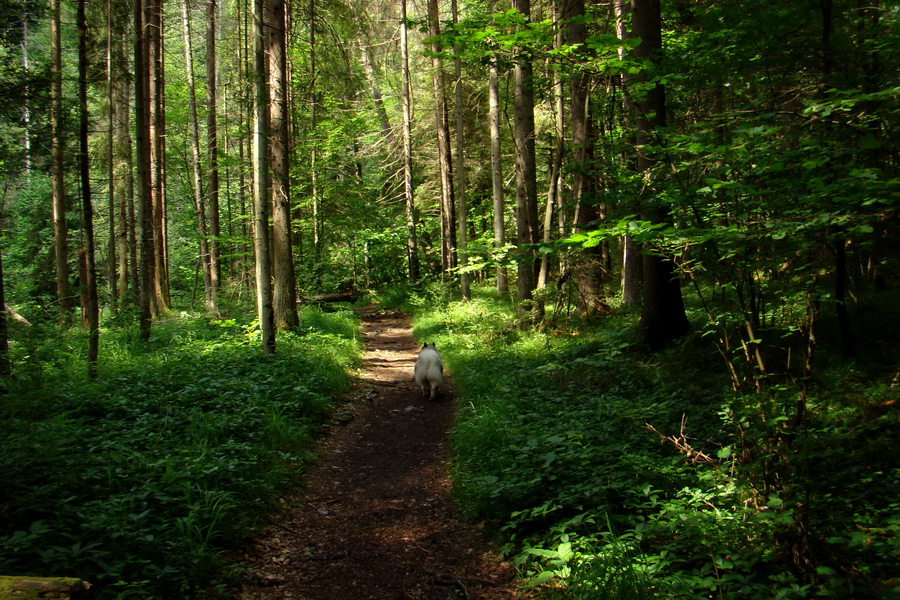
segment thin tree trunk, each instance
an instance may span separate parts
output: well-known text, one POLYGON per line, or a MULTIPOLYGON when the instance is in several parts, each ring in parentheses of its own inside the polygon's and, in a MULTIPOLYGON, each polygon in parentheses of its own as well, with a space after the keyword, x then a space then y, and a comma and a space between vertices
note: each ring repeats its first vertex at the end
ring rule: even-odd
POLYGON ((61 33, 61 0, 50 0, 50 34, 51 68, 50 89, 51 163, 50 167, 51 177, 52 211, 57 298, 59 303, 59 309, 64 319, 68 319, 68 314, 71 309, 68 262, 68 232, 66 220, 66 206, 64 172, 64 141, 62 135, 62 68, 61 33))
MULTIPOLYGON (((536 171, 533 72, 530 58, 520 53, 514 64, 514 127, 516 154, 516 197, 517 201, 516 228, 516 238, 518 246, 518 297, 520 314, 529 313, 533 308, 533 292, 536 286, 535 255, 533 248, 526 247, 538 243, 537 190, 536 171)), ((530 0, 514 0, 513 7, 525 16, 526 20, 530 20, 530 0)))
POLYGON ((276 331, 274 325, 274 317, 272 292, 269 225, 270 190, 268 167, 268 143, 269 121, 268 92, 266 84, 266 27, 265 16, 266 0, 252 0, 254 27, 254 65, 253 156, 254 188, 253 192, 255 213, 254 218, 254 238, 257 303, 263 353, 270 354, 275 352, 276 331))
POLYGON ((209 248, 211 273, 210 271, 211 294, 214 310, 218 311, 218 300, 222 279, 220 239, 221 233, 219 196, 218 135, 217 107, 218 81, 217 30, 217 0, 208 0, 206 8, 206 39, 207 43, 206 52, 207 80, 206 92, 207 116, 208 187, 209 230, 210 236, 209 248))
POLYGON ((401 95, 403 118, 404 187, 404 194, 406 211, 407 233, 407 252, 410 283, 416 284, 420 277, 420 272, 414 200, 411 140, 411 129, 412 115, 409 64, 406 0, 401 0, 401 22, 400 26, 402 70, 401 95))
MULTIPOLYGON (((454 48, 457 55, 454 61, 455 84, 454 89, 454 104, 456 127, 456 160, 455 164, 457 223, 458 228, 457 239, 457 262, 460 269, 460 289, 462 298, 468 300, 471 296, 469 275, 465 270, 468 262, 467 257, 467 233, 466 194, 464 162, 463 105, 462 88, 461 61, 458 55, 458 48, 454 48)), ((457 0, 451 0, 451 8, 453 23, 458 24, 459 20, 457 0)))
MULTIPOLYGON (((622 266, 621 293, 622 301, 625 306, 637 306, 641 301, 641 293, 643 274, 643 263, 640 245, 633 240, 632 236, 627 235, 622 238, 621 246, 622 252, 622 266)), ((626 25, 626 20, 631 11, 631 0, 615 0, 615 7, 617 37, 621 40, 626 40, 632 37, 626 25)), ((619 58, 625 60, 626 52, 624 45, 618 49, 619 58)), ((635 109, 632 102, 627 100, 626 104, 630 112, 634 113, 635 109)), ((622 79, 623 87, 627 87, 628 83, 627 79, 623 74, 622 79)))
POLYGON ((292 251, 291 202, 289 148, 289 120, 287 74, 287 50, 285 7, 284 0, 269 0, 269 44, 270 102, 272 182, 274 283, 273 304, 275 326, 282 330, 296 328, 299 324, 297 309, 297 290, 292 251))
POLYGON ((200 155, 199 125, 193 64, 193 56, 191 34, 191 23, 187 0, 181 0, 182 22, 185 62, 185 72, 188 89, 189 115, 191 136, 190 141, 191 155, 193 203, 197 220, 197 227, 199 243, 200 262, 203 274, 205 306, 207 311, 213 315, 217 312, 213 293, 210 256, 205 205, 202 189, 200 155))
POLYGON ((86 259, 85 279, 86 295, 86 318, 89 334, 87 372, 89 379, 96 379, 99 354, 99 314, 94 237, 93 212, 90 179, 89 136, 89 119, 87 95, 87 69, 88 65, 87 46, 87 26, 85 0, 78 0, 77 9, 78 42, 79 58, 79 166, 81 182, 84 251, 86 259))
MULTIPOLYGON (((489 114, 492 186, 494 247, 498 249, 504 247, 506 243, 504 211, 504 197, 502 163, 500 115, 499 88, 499 69, 497 63, 498 58, 495 54, 491 59, 489 78, 489 114)), ((508 279, 506 267, 499 263, 496 272, 496 282, 498 295, 502 297, 508 292, 508 279)), ((494 12, 495 0, 491 1, 491 13, 494 12)))
POLYGON ((384 105, 383 96, 375 76, 375 71, 371 56, 371 51, 368 43, 360 43, 361 60, 366 78, 369 85, 373 100, 375 110, 382 132, 382 138, 387 142, 389 146, 393 144, 393 132, 388 115, 384 105))
MULTIPOLYGON (((554 77, 555 139, 548 189, 546 206, 543 220, 542 237, 544 244, 548 244, 551 239, 554 211, 559 212, 559 207, 561 196, 561 174, 565 144, 564 89, 562 71, 558 69, 552 72, 554 77)), ((564 40, 564 34, 562 21, 564 10, 561 5, 564 0, 556 0, 554 5, 558 30, 555 40, 555 48, 561 48, 564 40)), ((550 253, 543 253, 541 257, 540 270, 538 275, 537 288, 545 288, 549 275, 549 267, 550 253)))
POLYGON ((108 158, 107 162, 108 216, 108 250, 107 275, 110 297, 110 307, 113 314, 117 313, 119 300, 117 270, 118 261, 117 256, 116 217, 115 187, 116 177, 116 146, 115 125, 117 106, 115 94, 113 58, 114 54, 113 0, 107 0, 106 6, 107 16, 106 26, 107 30, 107 50, 106 54, 107 74, 107 123, 108 127, 107 144, 108 158))
POLYGON ((455 266, 456 233, 454 226, 453 186, 451 172, 451 154, 446 112, 445 86, 442 60, 440 56, 442 49, 438 38, 440 31, 438 0, 428 0, 427 5, 429 32, 431 43, 434 91, 435 97, 435 126, 437 133, 438 155, 440 178, 441 206, 441 242, 442 276, 446 275, 455 266))
POLYGON ((150 88, 149 84, 150 74, 146 16, 149 0, 134 0, 135 38, 134 42, 136 155, 137 169, 137 221, 140 228, 139 307, 140 337, 145 340, 149 339, 151 330, 152 302, 151 298, 152 274, 154 257, 151 176, 151 161, 150 88))
POLYGON ((322 237, 317 175, 317 151, 316 147, 318 119, 317 106, 317 88, 316 35, 315 0, 309 0, 310 59, 310 132, 310 137, 314 142, 311 147, 310 163, 311 183, 311 188, 313 248, 314 258, 318 266, 321 249, 322 237))

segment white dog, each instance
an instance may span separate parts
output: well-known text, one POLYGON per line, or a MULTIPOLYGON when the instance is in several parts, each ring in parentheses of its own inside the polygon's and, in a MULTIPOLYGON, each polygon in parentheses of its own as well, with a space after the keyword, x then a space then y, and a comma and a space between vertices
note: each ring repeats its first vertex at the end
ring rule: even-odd
POLYGON ((443 381, 443 367, 441 357, 434 343, 425 343, 420 352, 414 368, 414 376, 417 383, 421 388, 423 393, 423 397, 427 396, 430 400, 434 400, 437 393, 437 389, 443 381))

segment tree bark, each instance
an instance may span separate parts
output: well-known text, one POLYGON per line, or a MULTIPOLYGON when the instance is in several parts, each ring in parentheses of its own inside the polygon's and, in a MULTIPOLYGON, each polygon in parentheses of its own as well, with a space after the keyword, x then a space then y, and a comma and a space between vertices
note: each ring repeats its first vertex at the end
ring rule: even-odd
MULTIPOLYGON (((594 144, 590 108, 590 77, 586 72, 573 74, 570 81, 571 93, 572 144, 575 155, 573 174, 573 194, 576 206, 575 229, 582 232, 600 216, 597 200, 595 179, 591 174, 594 144)), ((579 311, 583 317, 590 318, 596 314, 609 312, 603 288, 602 246, 598 244, 591 247, 584 247, 574 261, 573 267, 575 283, 578 289, 578 299, 579 311)), ((562 18, 565 23, 567 44, 583 46, 587 38, 587 29, 583 22, 585 11, 585 0, 566 0, 562 18)))
POLYGON ((141 338, 145 340, 150 338, 152 311, 152 272, 154 263, 153 214, 151 183, 151 164, 150 93, 149 84, 150 74, 146 16, 148 0, 134 0, 135 37, 134 42, 136 158, 137 166, 137 220, 139 227, 140 251, 140 260, 139 321, 141 338))
MULTIPOLYGON (((637 306, 641 300, 641 291, 643 274, 641 249, 631 236, 626 235, 621 239, 622 260, 621 296, 624 306, 637 306)), ((631 0, 615 0, 616 26, 617 35, 620 40, 631 39, 631 33, 627 27, 626 20, 631 12, 631 0)), ((635 110, 633 104, 630 100, 626 100, 626 107, 633 116, 635 110)), ((624 60, 626 53, 624 47, 619 47, 619 58, 624 60)), ((628 80, 623 74, 622 79, 623 87, 628 88, 628 80)))
MULTIPOLYGON (((554 210, 558 212, 561 199, 562 184, 561 173, 565 148, 564 84, 561 69, 557 69, 553 72, 554 86, 553 84, 555 128, 555 140, 550 170, 546 204, 542 228, 542 239, 544 244, 548 244, 552 236, 554 210)), ((555 15, 558 31, 554 41, 555 49, 561 48, 565 40, 565 34, 563 21, 565 12, 564 0, 554 2, 555 15)), ((537 283, 538 288, 545 288, 549 275, 550 253, 542 253, 537 283)))
POLYGON ((206 97, 207 111, 208 194, 209 226, 210 239, 209 243, 211 296, 216 310, 218 309, 218 298, 222 280, 222 274, 220 240, 221 234, 219 191, 220 190, 218 156, 218 122, 217 117, 218 99, 217 12, 217 0, 208 0, 206 8, 206 55, 207 77, 206 97))
POLYGON ((299 324, 296 307, 297 289, 292 250, 290 167, 289 156, 289 116, 288 103, 285 0, 269 0, 269 38, 268 49, 270 81, 269 89, 270 101, 272 183, 274 279, 273 304, 275 327, 284 330, 296 328, 299 324))
POLYGON ((416 218, 414 201, 412 151, 411 146, 411 131, 412 115, 410 81, 407 23, 406 0, 401 0, 401 15, 400 32, 401 54, 401 95, 403 119, 404 188, 404 195, 406 212, 407 234, 407 255, 410 283, 416 284, 420 277, 420 268, 418 254, 418 244, 416 226, 416 218))
POLYGON ((77 13, 79 63, 79 163, 82 203, 83 238, 86 263, 84 284, 86 288, 86 319, 89 335, 87 366, 87 374, 90 379, 96 379, 99 354, 99 313, 94 236, 93 211, 91 192, 89 145, 89 119, 87 95, 88 88, 87 73, 88 62, 87 49, 87 25, 85 0, 78 0, 77 13))
POLYGON ((453 186, 451 172, 451 153, 446 114, 445 84, 441 54, 442 48, 438 38, 440 31, 438 0, 428 0, 427 5, 430 41, 430 47, 432 54, 433 81, 435 98, 435 125, 437 137, 441 201, 441 243, 442 275, 445 275, 456 266, 455 255, 457 242, 454 224, 454 209, 453 186))
POLYGON ((51 64, 50 91, 51 163, 50 163, 55 266, 56 270, 56 286, 59 309, 64 319, 68 319, 71 306, 68 261, 68 230, 66 220, 66 204, 64 174, 64 143, 62 131, 62 60, 61 37, 61 0, 50 0, 50 42, 51 64))
POLYGON ((185 70, 188 89, 190 129, 191 133, 190 143, 191 151, 192 183, 193 201, 197 223, 200 259, 204 283, 204 293, 206 310, 211 314, 215 314, 217 310, 212 285, 211 265, 205 205, 202 189, 200 157, 199 123, 196 97, 191 34, 191 23, 187 0, 181 0, 183 37, 184 41, 185 70))
MULTIPOLYGON (((504 211, 504 197, 502 163, 499 90, 499 68, 497 64, 498 57, 494 55, 491 61, 489 79, 489 112, 492 188, 494 244, 495 250, 504 247, 506 243, 504 211)), ((508 291, 508 279, 506 267, 501 264, 497 266, 496 275, 497 292, 502 298, 508 291)), ((491 1, 491 11, 493 14, 495 1, 491 1)))
MULTIPOLYGON (((455 84, 454 89, 454 105, 456 128, 455 136, 456 142, 456 160, 455 164, 457 223, 458 228, 456 253, 457 257, 457 263, 460 269, 460 291, 463 299, 469 299, 471 295, 469 279, 469 275, 465 270, 468 263, 467 256, 467 234, 466 193, 464 163, 463 101, 462 88, 461 60, 458 56, 458 49, 455 49, 457 56, 454 61, 455 84)), ((459 20, 457 0, 451 0, 451 8, 453 23, 458 24, 459 20)))
POLYGON ((255 68, 254 85, 253 125, 254 219, 254 238, 257 305, 261 336, 262 351, 266 354, 274 354, 276 335, 272 294, 269 222, 270 191, 268 149, 269 118, 268 93, 266 82, 266 25, 265 18, 266 0, 252 0, 254 27, 254 64, 255 68))
MULTIPOLYGON (((691 330, 686 316, 680 284, 671 258, 645 252, 643 259, 643 302, 641 318, 638 326, 640 339, 653 350, 661 350, 667 341, 683 336, 691 330)), ((655 142, 656 132, 666 126, 665 90, 659 83, 647 92, 643 98, 635 102, 637 134, 637 168, 639 172, 649 172, 656 162, 648 147, 655 142)), ((643 41, 633 51, 636 58, 645 61, 656 61, 662 48, 660 0, 634 0, 632 5, 633 11, 633 33, 643 41)), ((643 218, 654 224, 666 223, 669 217, 668 210, 650 198, 643 198, 643 218)), ((648 190, 652 194, 652 176, 648 176, 648 190)))
MULTIPOLYGON (((535 137, 533 74, 531 57, 526 55, 524 49, 518 48, 514 66, 514 128, 516 155, 516 197, 517 201, 516 222, 516 238, 518 246, 518 297, 520 315, 529 312, 533 309, 533 292, 536 286, 535 259, 535 250, 526 246, 537 244, 539 240, 538 233, 535 137)), ((514 0, 513 7, 525 16, 526 20, 530 20, 530 0, 514 0)))

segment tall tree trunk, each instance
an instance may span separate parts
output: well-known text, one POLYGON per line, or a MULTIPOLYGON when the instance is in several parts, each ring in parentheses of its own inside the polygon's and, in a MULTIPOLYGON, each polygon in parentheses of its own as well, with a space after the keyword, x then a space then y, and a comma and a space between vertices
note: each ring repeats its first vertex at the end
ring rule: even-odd
MULTIPOLYGON (((575 230, 583 231, 600 216, 597 203, 595 178, 590 175, 593 159, 593 140, 589 93, 590 89, 590 77, 587 73, 577 72, 571 76, 571 104, 572 144, 575 154, 573 178, 574 199, 576 204, 575 230)), ((603 288, 602 245, 583 248, 573 264, 574 276, 579 295, 579 310, 582 316, 588 318, 597 313, 609 312, 603 288)), ((566 0, 562 17, 566 24, 567 44, 580 47, 587 41, 587 30, 584 23, 585 9, 585 0, 566 0)))
MULTIPOLYGON (((680 285, 671 258, 645 252, 643 259, 643 304, 639 327, 640 338, 654 350, 662 349, 667 341, 682 336, 691 330, 686 316, 680 285)), ((656 132, 666 126, 665 89, 658 83, 636 102, 637 148, 637 168, 639 172, 647 172, 655 165, 656 159, 648 153, 647 146, 655 142, 656 132)), ((632 5, 633 11, 633 33, 643 41, 632 51, 637 59, 644 61, 656 61, 662 48, 660 0, 634 0, 632 5)), ((649 198, 643 198, 644 218, 654 224, 662 224, 669 220, 668 210, 649 198)), ((644 177, 651 182, 646 188, 652 192, 652 177, 644 177)))
MULTIPOLYGON (((554 83, 553 87, 555 115, 555 140, 550 171, 546 205, 544 214, 542 230, 542 239, 544 244, 548 244, 551 239, 554 211, 559 211, 562 183, 561 173, 565 148, 564 86, 561 68, 553 72, 554 83)), ((562 5, 564 0, 556 0, 554 4, 555 14, 558 30, 554 43, 557 49, 561 48, 565 40, 564 25, 563 21, 565 9, 562 5)), ((546 287, 549 275, 549 269, 550 253, 542 253, 537 283, 538 288, 546 287)))
MULTIPOLYGON (((315 47, 316 49, 316 21, 315 0, 309 0, 310 59, 310 138, 317 141, 318 111, 317 113, 317 65, 315 47)), ((312 217, 313 225, 312 229, 314 258, 318 266, 321 249, 322 237, 322 229, 317 181, 317 151, 315 142, 311 148, 310 160, 312 217)))
POLYGON ((206 311, 214 315, 217 311, 212 286, 211 267, 205 205, 202 189, 200 156, 199 125, 193 64, 193 58, 191 34, 191 23, 187 0, 181 0, 183 36, 184 40, 185 70, 188 89, 190 129, 191 133, 190 144, 191 150, 192 182, 193 203, 197 220, 197 226, 199 242, 199 257, 203 273, 206 311))
POLYGON ((209 247, 211 272, 210 277, 212 300, 217 311, 218 298, 222 280, 222 273, 220 239, 221 233, 219 191, 218 141, 217 100, 218 93, 217 18, 217 0, 208 0, 206 8, 206 50, 207 84, 206 88, 207 122, 208 184, 208 198, 210 242, 209 247))
POLYGON ((115 34, 113 24, 113 0, 107 0, 106 6, 107 16, 106 24, 107 34, 106 62, 107 70, 107 124, 108 128, 107 143, 108 158, 107 163, 108 214, 107 277, 110 297, 109 304, 114 315, 117 311, 119 299, 117 269, 118 262, 117 255, 118 249, 116 231, 116 200, 115 196, 116 178, 116 124, 117 104, 114 78, 117 76, 113 65, 114 59, 115 34))
MULTIPOLYGON (((454 104, 456 127, 456 159, 455 166, 456 188, 457 222, 458 228, 456 253, 457 251, 457 262, 460 269, 460 289, 462 298, 467 299, 471 298, 469 275, 466 271, 467 262, 467 233, 466 193, 464 163, 464 138, 463 129, 464 113, 462 90, 461 60, 458 55, 458 48, 453 49, 457 55, 454 61, 455 84, 454 89, 454 104)), ((458 24, 459 20, 457 0, 451 0, 451 11, 454 25, 458 24)))
MULTIPOLYGON (((533 292, 536 286, 535 253, 533 249, 526 246, 538 244, 537 190, 536 171, 533 73, 531 59, 522 52, 517 52, 518 56, 514 64, 514 128, 516 155, 516 239, 518 246, 518 297, 520 314, 529 313, 533 308, 533 292)), ((513 7, 530 21, 530 0, 514 0, 513 7)))
POLYGON ((50 91, 51 161, 50 167, 51 175, 52 215, 54 238, 54 249, 56 272, 56 286, 59 309, 64 319, 68 319, 70 308, 70 294, 68 260, 68 232, 66 220, 66 205, 64 175, 64 143, 62 131, 62 60, 61 37, 61 0, 50 0, 50 38, 51 66, 50 91))
POLYGON ((364 71, 372 96, 375 110, 382 132, 382 137, 389 145, 393 145, 393 129, 390 123, 389 117, 384 105, 383 96, 375 75, 375 70, 372 60, 370 47, 367 41, 360 44, 361 60, 364 71))
POLYGON ((162 42, 162 0, 147 0, 146 34, 148 39, 150 115, 151 193, 152 205, 153 252, 152 289, 152 306, 155 314, 158 315, 169 309, 166 254, 166 247, 164 177, 164 119, 163 98, 164 66, 162 42))
MULTIPOLYGON (((499 90, 499 69, 497 63, 498 58, 495 54, 491 59, 489 78, 489 114, 491 162, 493 214, 494 247, 498 249, 504 247, 506 243, 504 211, 504 196, 502 162, 499 90)), ((506 266, 499 264, 496 271, 496 282, 498 295, 502 297, 508 292, 508 280, 506 266)), ((491 0, 491 13, 494 13, 495 0, 491 0)))
POLYGON ((149 339, 151 331, 153 267, 154 262, 152 186, 151 177, 151 112, 149 50, 147 11, 150 0, 134 0, 135 35, 134 40, 136 160, 137 164, 137 223, 139 227, 140 250, 139 283, 139 313, 140 335, 143 340, 149 339))
POLYGON ((89 145, 89 119, 87 95, 87 70, 88 66, 87 45, 87 25, 85 0, 78 0, 77 13, 79 63, 79 167, 81 182, 83 231, 84 250, 86 258, 85 280, 83 284, 86 288, 86 318, 89 334, 87 373, 90 379, 96 378, 99 353, 99 314, 94 237, 93 212, 91 192, 89 145))
POLYGON ((291 206, 289 158, 289 119, 287 73, 287 48, 285 8, 284 0, 269 0, 269 39, 268 48, 270 83, 271 160, 272 168, 274 288, 273 303, 275 326, 282 330, 296 328, 299 324, 296 306, 297 298, 297 289, 292 250, 291 206))
MULTIPOLYGON (((24 101, 24 105, 22 109, 24 160, 23 166, 25 175, 29 176, 31 172, 31 153, 30 92, 26 77, 23 91, 24 101)), ((22 60, 22 67, 23 73, 27 75, 29 71, 28 36, 28 18, 22 19, 22 40, 21 44, 22 60)), ((0 305, 0 312, 4 308, 0 305)))
MULTIPOLYGON (((643 265, 640 245, 634 241, 632 236, 626 235, 621 239, 622 261, 621 294, 623 304, 627 306, 637 306, 641 300, 641 291, 643 275, 643 265)), ((633 37, 627 27, 626 20, 631 12, 631 0, 615 0, 616 27, 617 35, 620 40, 626 40, 633 37)), ((618 52, 620 59, 624 60, 626 56, 625 47, 621 45, 618 52)), ((634 114, 636 110, 630 100, 626 100, 626 105, 630 113, 634 114)), ((628 82, 623 74, 623 86, 627 87, 628 82)))
POLYGON ((435 99, 435 126, 437 133, 438 156, 440 179, 441 207, 441 242, 442 276, 446 275, 455 266, 456 233, 454 226, 454 213, 453 188, 451 170, 451 154, 446 112, 445 86, 442 59, 440 55, 442 49, 438 38, 440 31, 438 0, 428 0, 427 3, 430 43, 432 54, 433 80, 435 99))
POLYGON ((266 41, 267 23, 265 22, 266 0, 252 0, 254 27, 254 68, 253 142, 254 204, 254 237, 256 284, 258 315, 261 333, 262 350, 267 355, 275 352, 276 331, 274 324, 273 298, 272 293, 269 224, 270 191, 268 149, 269 118, 268 93, 266 82, 266 41))
POLYGON ((407 235, 407 254, 410 283, 414 284, 418 282, 420 275, 413 183, 413 171, 411 141, 411 127, 412 117, 408 41, 406 0, 401 0, 401 17, 400 32, 401 54, 401 95, 403 118, 404 189, 404 195, 406 211, 407 235))

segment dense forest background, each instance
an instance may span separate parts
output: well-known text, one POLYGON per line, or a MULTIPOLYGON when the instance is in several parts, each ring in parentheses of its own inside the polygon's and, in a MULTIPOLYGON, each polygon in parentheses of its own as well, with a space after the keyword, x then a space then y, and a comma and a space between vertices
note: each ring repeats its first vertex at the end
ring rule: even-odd
POLYGON ((822 0, 784 3, 672 0, 462 2, 222 0, 3 0, 0 4, 0 167, 3 182, 0 287, 0 403, 7 426, 0 442, 0 565, 5 572, 80 575, 101 585, 107 597, 196 597, 223 576, 222 554, 302 471, 307 438, 346 384, 358 352, 352 313, 316 310, 313 299, 377 300, 415 312, 419 339, 437 340, 461 390, 454 473, 461 507, 492 521, 523 574, 548 597, 896 598, 898 552, 897 398, 900 387, 900 319, 897 314, 900 94, 900 6, 896 1, 822 0))

